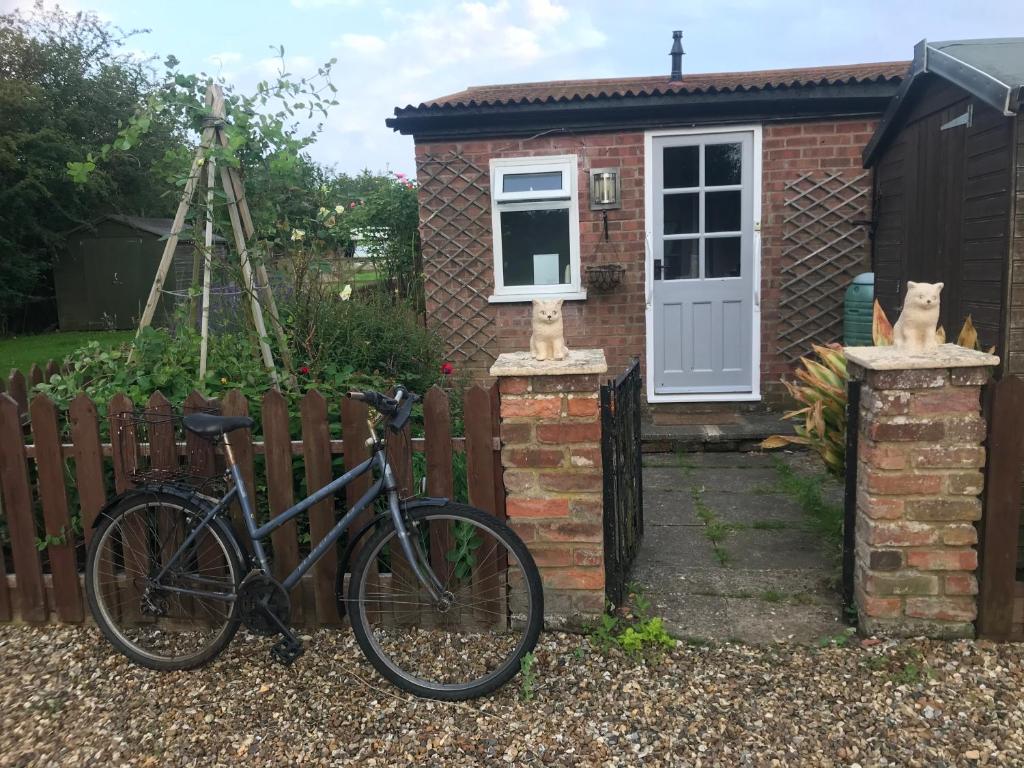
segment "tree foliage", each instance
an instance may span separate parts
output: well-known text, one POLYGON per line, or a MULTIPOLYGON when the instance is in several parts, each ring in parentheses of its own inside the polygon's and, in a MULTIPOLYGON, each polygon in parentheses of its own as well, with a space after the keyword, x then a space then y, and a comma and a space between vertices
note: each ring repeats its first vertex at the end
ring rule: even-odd
POLYGON ((90 222, 99 214, 111 212, 141 215, 163 215, 171 204, 149 177, 150 168, 182 143, 179 127, 174 121, 153 127, 147 145, 132 148, 98 170, 90 186, 75 185, 66 173, 66 164, 80 159, 90 148, 109 140, 122 116, 129 115, 151 89, 151 64, 123 51, 123 43, 139 32, 126 32, 105 23, 90 13, 70 13, 38 4, 30 13, 16 11, 0 16, 0 331, 36 299, 52 295, 48 272, 53 256, 65 243, 67 231, 90 222))

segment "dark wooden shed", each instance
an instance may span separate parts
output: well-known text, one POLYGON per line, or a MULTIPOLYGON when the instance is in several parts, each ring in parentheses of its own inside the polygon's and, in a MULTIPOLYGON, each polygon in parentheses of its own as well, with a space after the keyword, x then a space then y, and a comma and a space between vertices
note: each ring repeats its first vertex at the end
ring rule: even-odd
MULTIPOLYGON (((69 235, 66 249, 53 267, 60 330, 119 329, 135 328, 151 287, 172 223, 171 219, 108 215, 95 222, 93 226, 76 230, 69 235)), ((179 295, 188 290, 193 281, 194 249, 190 231, 186 229, 178 243, 165 290, 179 295)), ((164 322, 176 303, 165 297, 158 306, 157 320, 164 322)), ((224 238, 215 235, 215 248, 223 248, 224 238)))
POLYGON ((996 345, 1007 372, 1024 373, 1024 117, 1021 110, 1024 91, 1024 38, 917 43, 912 68, 863 153, 864 167, 874 169, 873 263, 877 298, 893 321, 900 311, 907 281, 944 282, 941 320, 950 337, 957 333, 965 317, 971 314, 984 346, 996 345))

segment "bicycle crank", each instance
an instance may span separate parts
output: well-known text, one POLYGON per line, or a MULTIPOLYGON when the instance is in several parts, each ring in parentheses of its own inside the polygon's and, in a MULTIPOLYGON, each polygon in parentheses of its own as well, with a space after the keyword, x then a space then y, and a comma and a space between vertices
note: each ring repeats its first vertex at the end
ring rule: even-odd
POLYGON ((261 572, 253 572, 242 581, 238 591, 237 602, 240 618, 247 628, 260 635, 273 635, 282 633, 282 627, 287 628, 290 617, 290 598, 281 584, 271 577, 261 572))

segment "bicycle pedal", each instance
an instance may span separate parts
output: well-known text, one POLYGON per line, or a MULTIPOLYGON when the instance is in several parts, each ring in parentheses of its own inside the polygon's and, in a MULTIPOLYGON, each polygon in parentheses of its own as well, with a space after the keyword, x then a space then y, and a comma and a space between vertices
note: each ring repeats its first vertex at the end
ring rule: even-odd
POLYGON ((301 642, 292 642, 287 639, 284 639, 274 644, 271 649, 271 657, 276 661, 284 665, 289 666, 295 662, 304 652, 304 648, 301 642))

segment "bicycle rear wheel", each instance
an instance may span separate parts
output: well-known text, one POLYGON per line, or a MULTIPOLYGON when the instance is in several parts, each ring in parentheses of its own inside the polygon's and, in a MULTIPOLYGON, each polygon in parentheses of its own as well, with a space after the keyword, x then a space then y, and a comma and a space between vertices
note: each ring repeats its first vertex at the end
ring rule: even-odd
POLYGON ((446 592, 442 602, 435 601, 417 578, 400 545, 393 525, 382 526, 363 546, 352 570, 348 606, 355 636, 367 658, 381 674, 401 689, 429 698, 456 700, 484 695, 504 684, 519 671, 521 658, 535 647, 543 622, 543 595, 539 573, 527 548, 513 531, 488 513, 460 504, 450 503, 441 507, 420 508, 406 518, 420 565, 431 569, 446 592))
POLYGON ((207 514, 201 505, 164 492, 127 496, 99 525, 92 538, 86 563, 86 592, 92 616, 110 643, 137 664, 157 670, 191 669, 212 660, 227 645, 239 627, 233 602, 243 572, 232 540, 220 521, 214 518, 179 555, 178 550, 207 514), (164 577, 155 578, 166 569, 164 577))

